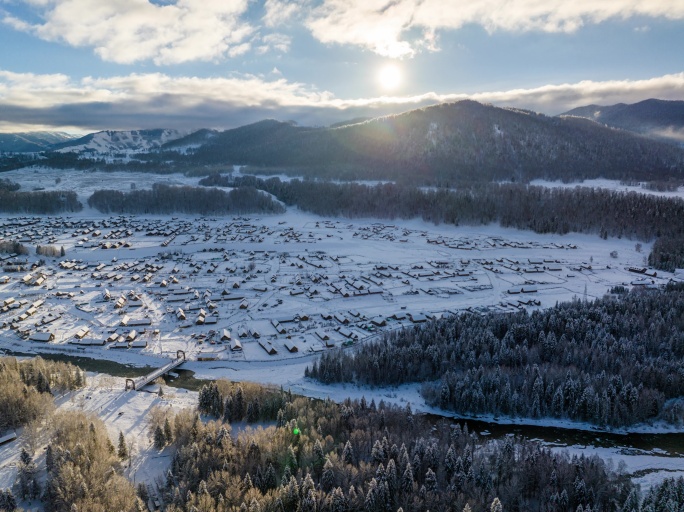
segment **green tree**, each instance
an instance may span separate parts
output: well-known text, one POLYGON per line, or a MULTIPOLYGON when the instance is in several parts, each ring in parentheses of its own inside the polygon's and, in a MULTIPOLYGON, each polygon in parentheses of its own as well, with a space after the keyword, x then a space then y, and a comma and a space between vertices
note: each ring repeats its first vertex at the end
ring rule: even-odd
POLYGON ((120 430, 118 440, 118 447, 117 454, 120 460, 125 460, 129 455, 128 449, 126 443, 125 437, 120 430))

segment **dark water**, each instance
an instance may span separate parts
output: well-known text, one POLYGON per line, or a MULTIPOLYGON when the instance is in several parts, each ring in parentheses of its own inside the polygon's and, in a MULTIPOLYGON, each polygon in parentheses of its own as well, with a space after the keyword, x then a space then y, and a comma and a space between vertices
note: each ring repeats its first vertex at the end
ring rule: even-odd
POLYGON ((524 425, 509 425, 473 420, 454 419, 454 423, 467 424, 469 431, 487 435, 493 438, 499 438, 511 435, 516 435, 535 440, 539 440, 550 444, 587 446, 613 448, 621 448, 624 454, 636 454, 642 451, 653 452, 658 455, 676 457, 684 457, 684 433, 648 434, 619 434, 597 430, 593 431, 561 428, 524 425))
MULTIPOLYGON (((455 423, 467 424, 469 430, 495 438, 500 438, 511 435, 515 435, 562 446, 573 445, 612 448, 619 448, 623 454, 636 454, 643 451, 663 456, 684 457, 684 433, 652 434, 619 434, 597 430, 589 431, 585 430, 513 424, 515 425, 500 424, 486 421, 454 419, 455 423)), ((153 367, 135 367, 108 360, 98 360, 89 358, 59 354, 40 354, 45 359, 67 362, 77 365, 87 371, 103 373, 119 377, 136 377, 144 375, 152 371, 153 367)), ((177 369, 178 378, 163 377, 167 385, 196 391, 209 381, 195 378, 193 371, 177 369)), ((36 354, 15 353, 9 355, 32 357, 36 354)), ((428 415, 436 421, 444 418, 436 415, 428 415)))

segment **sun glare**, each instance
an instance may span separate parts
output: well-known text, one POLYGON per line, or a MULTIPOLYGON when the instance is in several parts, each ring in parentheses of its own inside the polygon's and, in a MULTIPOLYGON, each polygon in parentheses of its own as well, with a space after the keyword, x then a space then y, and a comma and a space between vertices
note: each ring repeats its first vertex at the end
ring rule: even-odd
POLYGON ((395 64, 387 64, 379 70, 377 77, 380 85, 382 89, 389 91, 395 90, 401 85, 402 77, 401 69, 395 64))

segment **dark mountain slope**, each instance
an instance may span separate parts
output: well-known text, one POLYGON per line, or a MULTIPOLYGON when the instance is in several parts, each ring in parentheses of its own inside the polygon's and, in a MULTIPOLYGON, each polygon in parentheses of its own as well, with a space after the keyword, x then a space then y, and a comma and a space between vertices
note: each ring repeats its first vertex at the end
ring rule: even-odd
POLYGON ((670 101, 654 99, 649 99, 635 104, 619 104, 608 106, 590 105, 573 109, 565 114, 569 115, 583 117, 614 127, 661 139, 680 143, 684 142, 684 101, 670 101))
POLYGON ((575 117, 551 117, 527 111, 499 108, 470 101, 444 104, 337 128, 305 128, 270 120, 222 132, 196 150, 190 158, 199 164, 240 164, 276 168, 290 168, 297 172, 319 177, 378 178, 428 182, 448 182, 464 180, 527 180, 540 177, 569 180, 597 177, 643 179, 659 179, 680 175, 684 169, 684 150, 575 117))

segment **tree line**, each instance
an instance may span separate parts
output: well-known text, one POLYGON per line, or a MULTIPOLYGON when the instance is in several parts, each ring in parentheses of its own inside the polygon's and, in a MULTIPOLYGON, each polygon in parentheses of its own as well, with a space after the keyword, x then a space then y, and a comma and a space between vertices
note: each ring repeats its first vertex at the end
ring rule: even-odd
POLYGON ((201 411, 209 411, 207 421, 185 411, 177 414, 174 429, 174 455, 164 481, 160 483, 168 511, 260 511, 383 512, 431 510, 453 510, 459 512, 618 511, 637 490, 626 475, 613 471, 597 456, 585 457, 553 452, 537 443, 515 438, 488 441, 469 431, 467 425, 453 424, 445 420, 434 422, 405 408, 363 399, 336 404, 328 400, 313 400, 270 388, 253 388, 249 394, 239 386, 218 382, 203 388, 198 405, 201 411), (275 415, 259 415, 261 422, 235 432, 225 418, 226 410, 233 414, 238 393, 249 403, 282 404, 275 415), (211 402, 225 404, 213 411, 211 402), (269 416, 276 424, 262 422, 269 416))
POLYGON ((240 187, 227 192, 218 189, 184 186, 171 186, 155 182, 151 190, 132 190, 128 192, 113 190, 97 190, 88 199, 88 205, 104 213, 160 214, 185 213, 208 215, 240 214, 247 213, 282 213, 285 209, 271 197, 252 187, 240 187))
POLYGON ((0 188, 0 212, 7 213, 58 214, 56 213, 75 212, 82 210, 82 204, 78 201, 77 194, 73 191, 11 191, 0 188))
POLYGON ((378 386, 397 385, 409 382, 424 382, 422 393, 429 404, 463 414, 488 414, 535 418, 549 417, 588 422, 596 425, 619 427, 659 419, 672 424, 682 424, 684 410, 676 399, 684 394, 684 285, 670 285, 664 290, 634 291, 617 298, 611 296, 591 302, 575 300, 543 311, 483 315, 465 314, 386 334, 377 342, 363 344, 355 352, 341 351, 327 352, 306 371, 307 375, 324 383, 347 382, 378 386))

